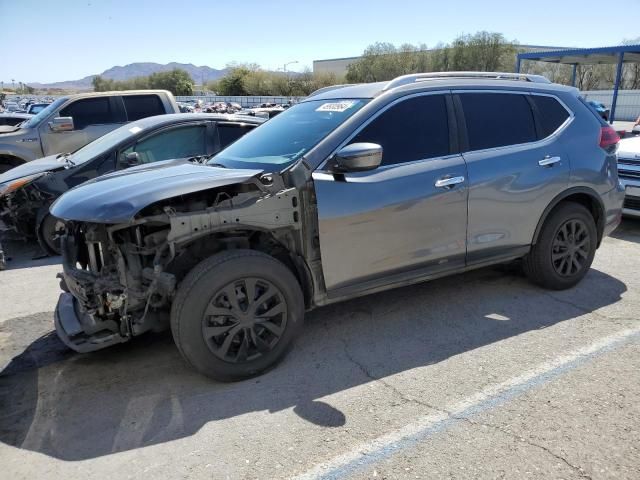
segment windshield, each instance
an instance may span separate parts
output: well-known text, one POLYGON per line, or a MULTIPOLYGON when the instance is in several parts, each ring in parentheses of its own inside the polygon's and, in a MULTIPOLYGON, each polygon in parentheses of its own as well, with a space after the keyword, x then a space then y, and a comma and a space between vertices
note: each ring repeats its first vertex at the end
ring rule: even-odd
POLYGON ((357 99, 343 99, 341 100, 324 100, 310 101, 295 105, 238 140, 211 159, 208 163, 221 165, 230 168, 252 168, 261 169, 269 172, 280 171, 292 164, 317 144, 332 131, 366 104, 369 100, 357 99))
POLYGON ((22 127, 27 128, 35 128, 46 118, 61 105, 68 99, 65 97, 61 97, 42 110, 33 117, 21 124, 22 127))
POLYGON ((96 157, 119 145, 120 143, 132 138, 145 130, 133 123, 129 123, 114 130, 86 145, 74 152, 69 158, 75 165, 83 163, 96 157))

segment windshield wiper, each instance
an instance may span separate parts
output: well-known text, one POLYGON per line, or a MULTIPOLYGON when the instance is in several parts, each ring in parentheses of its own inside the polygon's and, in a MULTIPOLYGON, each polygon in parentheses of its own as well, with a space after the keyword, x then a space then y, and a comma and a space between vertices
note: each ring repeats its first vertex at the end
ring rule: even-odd
POLYGON ((201 164, 203 164, 211 157, 207 155, 200 155, 198 156, 194 156, 189 158, 188 160, 189 162, 193 162, 201 164))
POLYGON ((63 158, 67 164, 71 166, 75 166, 76 164, 69 158, 72 154, 71 152, 67 152, 67 153, 58 154, 56 157, 56 159, 63 158))

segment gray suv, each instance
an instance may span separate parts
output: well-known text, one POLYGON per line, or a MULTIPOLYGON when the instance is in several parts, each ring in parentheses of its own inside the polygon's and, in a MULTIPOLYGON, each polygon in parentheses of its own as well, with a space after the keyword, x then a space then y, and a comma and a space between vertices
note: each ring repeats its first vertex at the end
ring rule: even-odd
POLYGON ((64 219, 62 293, 56 309, 56 328, 61 339, 75 351, 88 352, 126 341, 146 331, 170 327, 179 350, 190 365, 216 380, 237 380, 263 372, 283 357, 302 327, 305 310, 355 297, 520 258, 531 281, 550 289, 567 289, 577 284, 588 271, 600 242, 619 224, 624 193, 616 172, 616 133, 579 99, 577 89, 552 84, 542 77, 515 74, 462 72, 407 75, 388 82, 334 87, 318 92, 236 141, 205 164, 158 164, 102 177, 67 192, 50 208, 53 216, 64 219))

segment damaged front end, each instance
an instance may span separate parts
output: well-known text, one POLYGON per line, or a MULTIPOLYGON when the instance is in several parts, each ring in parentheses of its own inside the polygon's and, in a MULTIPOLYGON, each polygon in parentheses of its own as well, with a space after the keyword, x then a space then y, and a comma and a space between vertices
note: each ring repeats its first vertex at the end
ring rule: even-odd
POLYGON ((133 226, 92 224, 68 222, 62 240, 63 265, 62 286, 67 293, 62 294, 56 310, 56 328, 61 339, 74 350, 84 352, 95 350, 126 341, 132 337, 153 329, 163 329, 167 316, 159 314, 160 309, 167 307, 169 299, 175 289, 175 276, 162 271, 162 253, 165 249, 143 248, 141 223, 133 226))
POLYGON ((6 240, 22 240, 34 237, 38 211, 47 201, 38 190, 34 188, 25 187, 5 195, 0 195, 0 235, 6 240))
POLYGON ((197 263, 221 250, 232 248, 270 248, 282 242, 296 250, 301 245, 299 193, 295 188, 285 189, 279 177, 277 186, 272 177, 267 181, 263 178, 253 177, 243 183, 166 199, 145 207, 129 222, 112 224, 67 220, 65 232, 61 240, 63 260, 62 287, 65 292, 61 296, 56 309, 56 327, 59 337, 71 348, 80 352, 88 352, 126 341, 149 330, 158 331, 168 327, 170 307, 180 282, 197 263))

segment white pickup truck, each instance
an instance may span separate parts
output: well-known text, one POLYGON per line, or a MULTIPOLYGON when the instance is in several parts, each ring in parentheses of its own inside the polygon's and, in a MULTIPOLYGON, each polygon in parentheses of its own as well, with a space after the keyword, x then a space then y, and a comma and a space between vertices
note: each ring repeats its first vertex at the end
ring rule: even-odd
POLYGON ((155 115, 181 112, 172 94, 164 90, 143 90, 139 91, 94 92, 65 96, 58 99, 30 119, 16 126, 0 126, 0 174, 16 166, 35 159, 54 154, 72 152, 120 126, 128 122, 155 115))

